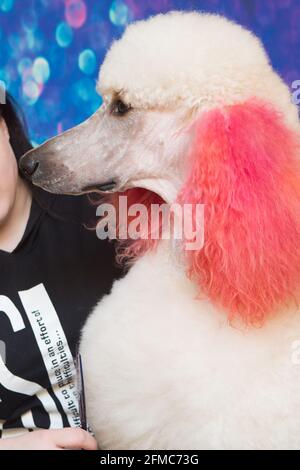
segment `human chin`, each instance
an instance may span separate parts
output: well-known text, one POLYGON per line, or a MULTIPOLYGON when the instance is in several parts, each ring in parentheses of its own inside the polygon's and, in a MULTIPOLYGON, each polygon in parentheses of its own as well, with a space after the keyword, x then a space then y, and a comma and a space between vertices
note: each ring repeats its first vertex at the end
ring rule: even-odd
POLYGON ((0 227, 3 226, 9 217, 11 212, 13 208, 15 196, 12 192, 11 190, 7 191, 0 190, 0 227))

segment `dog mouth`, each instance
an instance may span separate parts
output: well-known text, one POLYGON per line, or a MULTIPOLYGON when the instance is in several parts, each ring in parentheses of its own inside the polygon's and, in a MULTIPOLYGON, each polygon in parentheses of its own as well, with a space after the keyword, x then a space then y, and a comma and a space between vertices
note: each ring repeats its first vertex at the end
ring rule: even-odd
POLYGON ((112 180, 105 183, 86 186, 80 194, 87 194, 89 201, 93 204, 101 204, 102 201, 112 201, 116 202, 120 197, 125 197, 129 206, 134 203, 144 204, 148 209, 151 204, 162 205, 168 203, 161 195, 154 190, 138 186, 139 185, 124 189, 119 187, 115 180, 112 180))
POLYGON ((87 194, 92 201, 96 200, 97 201, 103 197, 110 196, 127 195, 125 196, 139 195, 142 199, 159 201, 161 203, 171 204, 176 198, 176 188, 164 180, 157 178, 145 178, 132 180, 122 184, 118 178, 113 178, 100 183, 90 184, 82 189, 81 194, 87 194))
POLYGON ((104 193, 113 192, 116 190, 117 186, 117 182, 114 180, 110 180, 103 183, 99 184, 88 185, 82 189, 82 193, 100 193, 100 194, 104 193))

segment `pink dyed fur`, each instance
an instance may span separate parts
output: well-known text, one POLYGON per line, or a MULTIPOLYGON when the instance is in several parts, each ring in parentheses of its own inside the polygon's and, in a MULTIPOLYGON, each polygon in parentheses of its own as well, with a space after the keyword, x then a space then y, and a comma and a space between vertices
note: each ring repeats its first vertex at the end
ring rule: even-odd
POLYGON ((248 102, 210 111, 197 122, 195 143, 191 152, 191 173, 179 197, 180 202, 205 203, 205 245, 201 251, 187 252, 189 266, 188 274, 198 282, 201 292, 205 292, 211 299, 226 309, 230 319, 238 315, 247 323, 261 325, 266 316, 295 297, 299 288, 300 274, 300 195, 299 138, 285 126, 282 116, 267 104, 253 99, 248 102))

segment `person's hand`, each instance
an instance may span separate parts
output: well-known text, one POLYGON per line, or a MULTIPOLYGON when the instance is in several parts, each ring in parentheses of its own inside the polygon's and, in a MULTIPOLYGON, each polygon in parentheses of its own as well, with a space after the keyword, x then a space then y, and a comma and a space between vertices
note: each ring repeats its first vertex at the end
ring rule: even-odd
POLYGON ((13 438, 0 439, 0 450, 59 450, 70 449, 77 450, 81 449, 86 450, 97 450, 97 441, 87 432, 80 428, 63 428, 65 429, 51 430, 39 430, 27 433, 19 437, 13 438))

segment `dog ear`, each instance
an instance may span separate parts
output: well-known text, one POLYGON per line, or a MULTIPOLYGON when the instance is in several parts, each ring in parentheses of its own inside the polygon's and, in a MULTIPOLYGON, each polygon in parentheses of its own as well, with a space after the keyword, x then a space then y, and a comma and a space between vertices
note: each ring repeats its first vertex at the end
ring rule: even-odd
POLYGON ((287 127, 282 116, 268 104, 253 99, 244 103, 210 111, 200 117, 195 124, 195 139, 190 152, 191 172, 179 196, 180 203, 204 204, 204 247, 197 251, 186 251, 189 275, 199 283, 200 291, 228 311, 230 320, 239 316, 248 324, 261 325, 266 316, 287 304, 298 290, 300 277, 300 193, 299 136, 287 127))

